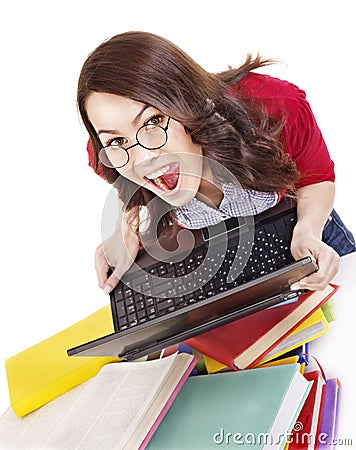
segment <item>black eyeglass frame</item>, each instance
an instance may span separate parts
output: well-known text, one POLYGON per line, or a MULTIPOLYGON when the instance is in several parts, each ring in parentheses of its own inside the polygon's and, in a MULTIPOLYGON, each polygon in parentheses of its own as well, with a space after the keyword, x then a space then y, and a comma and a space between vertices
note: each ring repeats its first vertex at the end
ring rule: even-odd
MULTIPOLYGON (((167 132, 171 116, 168 116, 167 124, 163 127, 159 125, 153 125, 155 124, 149 125, 142 125, 137 131, 135 136, 136 140, 136 143, 126 148, 120 146, 116 146, 119 148, 125 151, 127 158, 127 162, 126 160, 125 164, 119 166, 111 167, 109 168, 121 168, 128 164, 129 160, 129 155, 128 150, 138 145, 147 150, 153 150, 151 151, 157 150, 161 148, 167 143, 168 139, 168 134, 167 132), (138 137, 140 130, 146 127, 151 126, 156 128, 160 128, 164 131, 165 135, 165 140, 163 144, 157 147, 149 147, 142 145, 138 139, 138 137)), ((105 146, 100 149, 99 156, 100 164, 105 165, 100 159, 100 152, 104 150, 109 147, 114 147, 110 144, 106 146, 105 146)))

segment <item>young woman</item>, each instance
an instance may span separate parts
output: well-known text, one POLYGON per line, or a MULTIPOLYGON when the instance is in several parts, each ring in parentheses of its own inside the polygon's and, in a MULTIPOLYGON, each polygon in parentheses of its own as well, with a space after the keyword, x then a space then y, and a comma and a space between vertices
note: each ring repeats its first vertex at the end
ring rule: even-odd
POLYGON ((334 168, 324 141, 303 91, 293 84, 252 71, 273 62, 249 56, 242 67, 215 74, 207 72, 176 46, 164 38, 146 32, 127 32, 116 36, 103 43, 89 55, 83 66, 78 83, 78 107, 89 136, 88 150, 90 163, 96 173, 117 187, 122 212, 113 235, 96 249, 95 262, 100 287, 107 293, 114 288, 137 254, 140 244, 138 229, 140 207, 148 205, 149 217, 155 217, 157 200, 172 207, 158 222, 158 233, 166 231, 176 222, 188 228, 197 228, 216 223, 228 217, 256 214, 275 205, 283 195, 293 193, 297 200, 298 220, 294 230, 291 251, 296 260, 310 254, 316 261, 320 270, 299 282, 299 287, 322 290, 338 271, 339 256, 356 250, 354 239, 333 209, 334 193, 334 168), (224 177, 225 172, 233 175, 242 189, 234 190, 224 177), (243 207, 242 197, 248 199, 248 208, 243 207), (114 273, 108 275, 110 265, 115 267, 114 273))

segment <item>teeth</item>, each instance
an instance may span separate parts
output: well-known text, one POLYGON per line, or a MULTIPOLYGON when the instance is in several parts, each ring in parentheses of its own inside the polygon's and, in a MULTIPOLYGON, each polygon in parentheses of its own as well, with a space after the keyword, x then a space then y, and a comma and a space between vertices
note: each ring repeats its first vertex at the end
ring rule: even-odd
POLYGON ((166 191, 168 191, 169 190, 165 184, 158 178, 152 180, 157 186, 166 191))
POLYGON ((157 178, 158 178, 166 173, 170 167, 170 165, 167 165, 163 167, 155 172, 149 173, 151 174, 146 175, 146 179, 147 178, 151 180, 157 178))

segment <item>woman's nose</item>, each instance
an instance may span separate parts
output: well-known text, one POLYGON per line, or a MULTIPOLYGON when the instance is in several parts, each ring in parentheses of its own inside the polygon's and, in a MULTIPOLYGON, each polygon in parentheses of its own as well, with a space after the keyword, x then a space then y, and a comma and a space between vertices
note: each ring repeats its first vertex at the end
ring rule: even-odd
POLYGON ((156 150, 149 150, 143 147, 139 144, 136 147, 131 149, 131 150, 130 158, 131 166, 138 165, 138 164, 142 166, 146 165, 150 165, 153 159, 156 159, 161 153, 160 149, 156 150))

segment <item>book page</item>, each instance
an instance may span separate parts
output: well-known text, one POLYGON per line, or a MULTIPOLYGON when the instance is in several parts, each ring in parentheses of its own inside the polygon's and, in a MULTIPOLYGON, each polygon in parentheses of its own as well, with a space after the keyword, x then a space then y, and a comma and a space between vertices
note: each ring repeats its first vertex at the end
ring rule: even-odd
POLYGON ((50 430, 55 429, 62 417, 67 414, 85 386, 89 382, 85 382, 62 395, 47 404, 41 408, 22 418, 18 418, 10 406, 0 419, 0 450, 16 449, 27 450, 40 449, 48 437, 50 430))
POLYGON ((305 342, 312 340, 313 336, 323 332, 325 328, 324 322, 320 321, 305 328, 297 333, 291 334, 285 338, 267 354, 264 358, 265 359, 272 357, 277 354, 283 351, 289 351, 290 348, 298 346, 305 342))
POLYGON ((21 419, 17 418, 10 408, 0 420, 0 449, 16 449, 31 450, 35 449, 50 450, 108 450, 114 447, 119 449, 118 444, 129 428, 134 428, 136 418, 141 416, 155 394, 156 390, 172 364, 176 355, 148 362, 112 363, 104 366, 96 377, 64 394, 38 410, 21 419))

